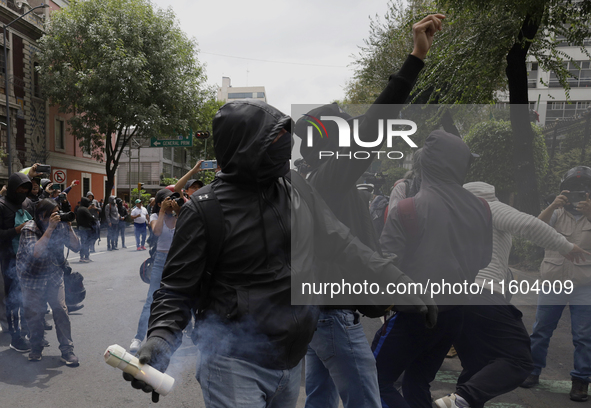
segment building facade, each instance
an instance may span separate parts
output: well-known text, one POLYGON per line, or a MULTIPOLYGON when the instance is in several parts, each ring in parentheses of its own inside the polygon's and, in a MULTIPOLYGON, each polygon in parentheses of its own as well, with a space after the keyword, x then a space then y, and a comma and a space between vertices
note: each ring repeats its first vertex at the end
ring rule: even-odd
MULTIPOLYGON (((11 135, 12 170, 17 171, 36 163, 50 164, 52 168, 51 180, 65 188, 75 180, 80 181, 69 194, 70 201, 74 203, 91 190, 97 199, 104 197, 106 176, 104 163, 98 162, 83 152, 74 136, 68 130, 67 122, 69 116, 61 113, 42 97, 37 69, 38 63, 36 57, 39 51, 37 42, 44 33, 44 24, 49 21, 52 12, 69 5, 68 0, 29 0, 28 5, 14 0, 0 0, 0 24, 11 24, 7 31, 7 65, 1 52, 0 70, 2 75, 0 89, 0 122, 7 123, 5 96, 8 91, 9 100, 11 135), (40 8, 11 23, 33 8, 44 3, 49 4, 49 8, 40 8), (9 83, 8 90, 4 89, 4 75, 8 75, 9 83)), ((8 178, 8 154, 0 164, 0 183, 5 183, 8 178)), ((8 153, 7 133, 5 125, 0 125, 0 146, 4 152, 8 153)))
POLYGON ((232 87, 231 83, 231 79, 228 77, 222 77, 222 86, 218 88, 217 99, 219 101, 230 102, 228 101, 243 99, 257 99, 262 101, 267 102, 266 92, 264 86, 244 87, 232 87))

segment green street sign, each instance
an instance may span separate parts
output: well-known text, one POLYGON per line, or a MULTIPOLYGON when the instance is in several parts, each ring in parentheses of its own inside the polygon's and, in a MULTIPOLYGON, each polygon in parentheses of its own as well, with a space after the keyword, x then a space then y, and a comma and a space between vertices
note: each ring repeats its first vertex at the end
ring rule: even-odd
POLYGON ((193 147, 193 142, 192 138, 190 139, 161 139, 151 138, 150 147, 193 147))

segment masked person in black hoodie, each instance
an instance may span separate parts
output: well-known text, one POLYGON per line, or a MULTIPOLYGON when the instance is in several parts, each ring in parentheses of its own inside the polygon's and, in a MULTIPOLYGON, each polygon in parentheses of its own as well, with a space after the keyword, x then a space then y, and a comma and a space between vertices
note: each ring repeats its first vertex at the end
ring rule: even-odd
POLYGON ((0 197, 0 262, 4 283, 6 307, 6 312, 8 323, 8 328, 12 338, 10 348, 20 352, 29 352, 30 344, 24 337, 26 330, 24 318, 22 318, 22 295, 16 269, 16 251, 12 241, 19 238, 24 222, 15 226, 16 215, 24 212, 22 205, 32 189, 32 184, 28 176, 22 173, 14 173, 9 178, 6 196, 0 197))
MULTIPOLYGON (((454 135, 438 130, 428 137, 421 152, 421 185, 417 194, 398 203, 397 210, 390 213, 380 240, 384 254, 395 253, 400 259, 399 265, 415 282, 426 285, 430 282, 440 284, 444 281, 451 285, 464 282, 473 283, 478 272, 489 264, 492 254, 492 221, 488 204, 463 188, 463 183, 469 168, 472 156, 469 149, 461 139, 454 135)), ((434 378, 453 342, 461 330, 463 318, 463 305, 467 304, 469 294, 463 289, 458 293, 433 294, 440 311, 437 326, 429 331, 420 320, 408 313, 398 313, 388 320, 376 334, 372 347, 376 358, 381 397, 383 406, 398 407, 432 407, 429 384, 434 378), (404 398, 397 392, 393 385, 404 370, 402 386, 404 398)))
MULTIPOLYGON (((292 275, 307 276, 315 252, 328 258, 353 265, 362 272, 379 272, 387 282, 407 279, 390 261, 375 257, 375 253, 350 235, 347 228, 340 224, 319 198, 315 205, 304 200, 284 177, 288 171, 291 147, 290 118, 264 102, 253 100, 229 102, 219 110, 213 121, 214 146, 221 171, 210 185, 223 213, 223 246, 210 271, 210 240, 201 214, 199 200, 212 200, 211 194, 199 189, 182 208, 162 277, 160 289, 154 293, 147 341, 139 350, 138 359, 162 371, 166 370, 172 353, 182 342, 182 331, 191 319, 191 309, 199 299, 205 274, 212 271, 212 283, 208 290, 210 301, 196 329, 200 354, 196 376, 201 385, 206 407, 295 407, 299 392, 301 362, 316 327, 319 312, 314 305, 291 305, 292 275)), ((411 304, 432 321, 437 317, 434 305, 416 296, 392 300, 411 304)), ((153 389, 141 381, 133 380, 132 385, 149 393, 153 389)))
MULTIPOLYGON (((336 408, 340 397, 345 408, 368 407, 375 408, 380 406, 379 392, 375 360, 363 331, 356 304, 341 305, 322 306, 320 319, 322 323, 315 334, 306 357, 306 408, 336 408)), ((296 133, 303 139, 300 152, 311 169, 307 180, 319 193, 340 221, 351 229, 351 233, 373 250, 380 251, 378 240, 369 212, 369 204, 356 187, 357 180, 366 172, 373 159, 358 159, 346 156, 360 151, 370 156, 372 151, 379 150, 379 146, 365 147, 352 142, 350 147, 337 146, 339 129, 335 121, 323 121, 328 137, 313 137, 313 145, 309 145, 306 137, 309 127, 307 117, 303 117, 296 125, 296 133), (321 157, 321 151, 337 151, 335 155, 321 157)), ((435 14, 425 18, 413 26, 414 49, 397 74, 391 76, 386 87, 365 114, 359 118, 359 137, 364 142, 376 141, 379 131, 379 120, 396 119, 403 103, 407 100, 415 81, 424 65, 423 60, 429 50, 436 32, 441 30, 443 15, 435 14)), ((352 118, 341 110, 335 103, 312 110, 308 114, 316 118, 327 116, 339 117, 350 122, 352 118)), ((328 265, 319 263, 316 267, 323 270, 330 269, 328 265)))

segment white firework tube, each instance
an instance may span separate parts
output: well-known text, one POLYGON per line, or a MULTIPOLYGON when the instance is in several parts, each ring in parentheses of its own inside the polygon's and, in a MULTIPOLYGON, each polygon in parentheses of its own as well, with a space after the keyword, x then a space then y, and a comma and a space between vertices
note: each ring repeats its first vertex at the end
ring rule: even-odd
POLYGON ((155 392, 165 397, 172 389, 175 379, 170 376, 155 369, 147 364, 140 364, 139 359, 129 353, 122 347, 118 345, 111 345, 106 349, 104 356, 105 362, 111 366, 118 368, 131 375, 138 380, 143 381, 153 387, 155 392))

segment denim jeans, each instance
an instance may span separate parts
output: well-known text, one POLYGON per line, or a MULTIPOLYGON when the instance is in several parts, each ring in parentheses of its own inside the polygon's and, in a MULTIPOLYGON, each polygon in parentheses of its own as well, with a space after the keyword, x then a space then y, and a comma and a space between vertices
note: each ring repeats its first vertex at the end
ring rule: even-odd
POLYGON ((118 223, 116 224, 112 222, 111 221, 111 225, 108 228, 107 241, 108 239, 108 248, 114 248, 117 246, 119 229, 118 223))
POLYGON ((381 407, 375 359, 371 350, 359 319, 359 314, 349 310, 322 310, 318 322, 317 329, 309 346, 306 358, 306 408, 334 408, 338 407, 340 395, 344 408, 377 408, 381 407))
POLYGON ((251 362, 217 354, 209 354, 199 353, 198 357, 196 377, 201 386, 206 408, 296 408, 300 388, 301 372, 301 361, 296 367, 286 370, 277 370, 265 368, 251 362))
POLYGON ((117 233, 121 235, 121 239, 122 247, 125 247, 125 230, 127 226, 127 222, 123 221, 119 221, 118 226, 119 229, 117 233))
POLYGON ((147 332, 150 314, 150 309, 153 299, 153 295, 156 290, 160 288, 160 284, 165 263, 168 253, 156 252, 153 263, 152 269, 150 275, 150 283, 145 304, 144 305, 139 319, 138 328, 135 338, 139 340, 143 340, 147 332))
POLYGON ((91 242, 91 234, 94 232, 90 229, 79 227, 78 230, 78 234, 80 238, 80 245, 81 243, 80 252, 80 259, 89 259, 90 246, 91 242))
POLYGON ((571 330, 575 349, 574 354, 574 370, 569 374, 573 377, 589 382, 591 373, 591 286, 583 286, 575 288, 570 295, 562 293, 539 294, 536 319, 530 339, 534 368, 532 374, 539 375, 546 364, 546 359, 549 345, 553 332, 556 328, 566 304, 569 304, 571 319, 571 330))
POLYGON ((136 243, 136 247, 145 246, 146 236, 146 223, 134 223, 134 229, 135 235, 136 243), (141 246, 140 243, 140 235, 142 239, 141 242, 141 246))
POLYGON ((62 354, 73 350, 73 344, 71 332, 71 325, 65 300, 65 290, 63 281, 60 286, 55 286, 50 283, 45 288, 39 289, 29 289, 23 286, 22 290, 24 307, 24 316, 28 324, 30 332, 30 341, 32 350, 40 352, 43 350, 44 325, 47 302, 51 306, 52 310, 59 347, 62 354))

